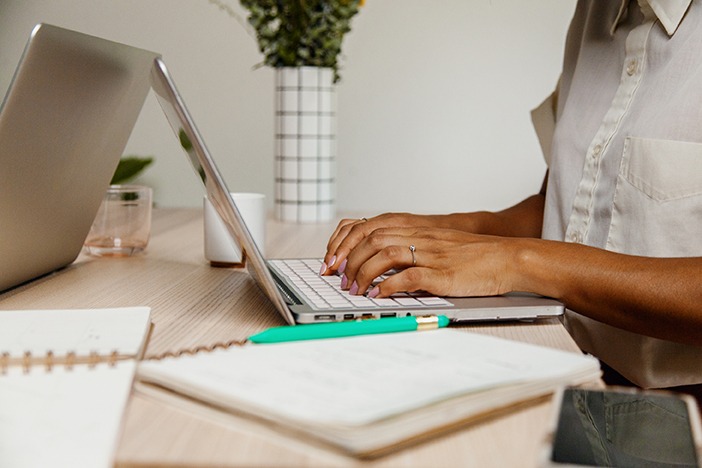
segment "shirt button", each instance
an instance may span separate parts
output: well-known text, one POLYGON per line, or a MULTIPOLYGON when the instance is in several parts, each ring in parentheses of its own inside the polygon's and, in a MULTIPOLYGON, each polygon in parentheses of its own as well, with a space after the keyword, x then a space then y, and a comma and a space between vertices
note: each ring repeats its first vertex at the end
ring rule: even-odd
POLYGON ((626 69, 626 73, 630 76, 634 75, 634 74, 637 70, 637 62, 635 59, 630 61, 627 65, 626 69))
POLYGON ((570 236, 570 241, 574 243, 582 243, 582 238, 581 234, 576 232, 577 233, 572 233, 570 236))
POLYGON ((594 147, 592 152, 593 156, 597 157, 601 154, 602 150, 602 146, 598 144, 594 147))

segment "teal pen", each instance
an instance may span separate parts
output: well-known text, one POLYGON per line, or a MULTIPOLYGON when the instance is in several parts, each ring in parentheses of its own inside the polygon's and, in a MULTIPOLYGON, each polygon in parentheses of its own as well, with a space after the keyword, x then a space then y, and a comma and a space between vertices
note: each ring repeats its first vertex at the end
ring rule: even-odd
POLYGON ((449 323, 449 319, 445 315, 429 316, 372 319, 338 322, 275 327, 249 337, 248 340, 254 343, 273 343, 317 339, 345 337, 372 334, 426 330, 446 327, 449 323))

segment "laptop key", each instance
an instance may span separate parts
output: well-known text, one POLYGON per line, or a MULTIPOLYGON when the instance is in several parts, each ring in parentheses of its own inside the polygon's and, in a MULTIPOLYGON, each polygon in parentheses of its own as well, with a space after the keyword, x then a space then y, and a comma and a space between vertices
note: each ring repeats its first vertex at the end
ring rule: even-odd
POLYGON ((376 306, 374 302, 372 300, 362 296, 357 296, 349 299, 350 302, 356 307, 363 308, 374 307, 376 306))
POLYGON ((413 298, 409 297, 399 297, 394 300, 399 304, 403 306, 419 306, 423 305, 420 302, 413 298))
POLYGON ((436 297, 423 297, 421 298, 417 298, 422 304, 432 306, 451 306, 452 304, 448 301, 442 298, 436 297))
POLYGON ((383 307, 400 307, 400 304, 399 304, 392 299, 388 298, 375 298, 371 300, 378 306, 383 307))

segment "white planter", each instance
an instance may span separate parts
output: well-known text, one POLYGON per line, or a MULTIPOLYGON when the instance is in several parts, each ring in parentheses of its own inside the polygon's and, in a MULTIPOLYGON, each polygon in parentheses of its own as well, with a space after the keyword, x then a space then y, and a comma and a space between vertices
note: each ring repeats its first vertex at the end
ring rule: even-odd
POLYGON ((332 220, 335 216, 335 169, 336 143, 335 118, 336 100, 332 69, 313 67, 276 68, 275 125, 275 214, 279 220, 297 222, 323 222, 332 220))

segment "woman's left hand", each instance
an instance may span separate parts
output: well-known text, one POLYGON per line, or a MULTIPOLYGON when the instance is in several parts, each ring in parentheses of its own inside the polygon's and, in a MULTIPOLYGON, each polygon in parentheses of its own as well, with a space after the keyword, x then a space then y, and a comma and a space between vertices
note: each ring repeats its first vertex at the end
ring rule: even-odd
POLYGON ((374 231, 354 248, 349 255, 341 285, 352 294, 364 294, 367 290, 369 297, 386 297, 401 291, 411 292, 421 290, 440 296, 485 296, 501 294, 515 290, 517 244, 525 239, 506 238, 473 234, 456 230, 432 228, 383 228, 374 231), (368 290, 375 279, 390 269, 396 269, 400 271, 368 290))

